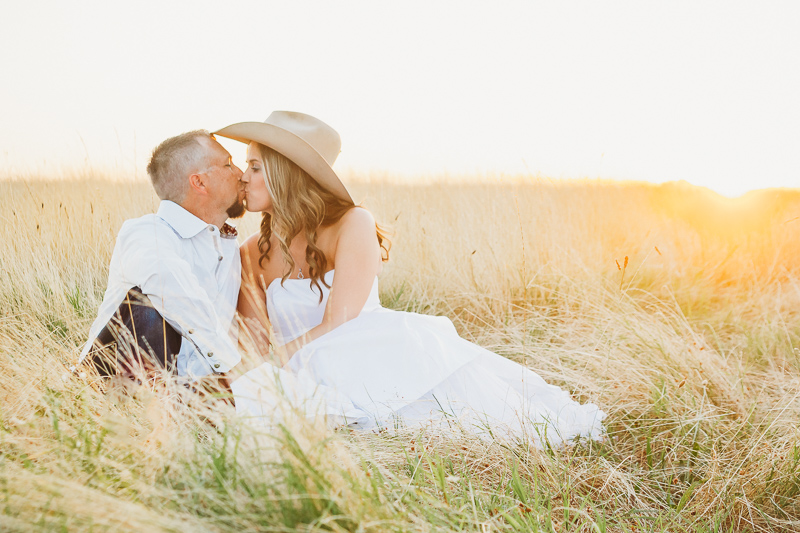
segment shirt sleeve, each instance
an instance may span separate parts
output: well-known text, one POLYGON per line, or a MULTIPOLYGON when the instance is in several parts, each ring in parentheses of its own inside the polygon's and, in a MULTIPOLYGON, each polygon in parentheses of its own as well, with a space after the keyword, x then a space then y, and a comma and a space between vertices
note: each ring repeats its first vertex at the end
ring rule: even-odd
POLYGON ((152 223, 123 227, 119 236, 119 265, 121 276, 138 286, 168 323, 195 347, 199 355, 214 373, 227 372, 240 361, 241 357, 228 333, 229 325, 221 324, 211 298, 196 276, 190 258, 180 256, 181 238, 169 228, 153 220, 152 223))

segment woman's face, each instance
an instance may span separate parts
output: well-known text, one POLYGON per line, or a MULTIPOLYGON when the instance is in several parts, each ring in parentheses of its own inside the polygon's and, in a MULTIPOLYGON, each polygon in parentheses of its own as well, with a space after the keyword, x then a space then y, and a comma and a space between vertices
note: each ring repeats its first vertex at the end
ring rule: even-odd
POLYGON ((272 198, 268 187, 266 183, 266 172, 261 154, 258 146, 255 142, 251 142, 248 147, 247 154, 247 168, 241 180, 246 183, 245 194, 245 205, 247 210, 251 212, 261 212, 265 211, 272 212, 272 198))

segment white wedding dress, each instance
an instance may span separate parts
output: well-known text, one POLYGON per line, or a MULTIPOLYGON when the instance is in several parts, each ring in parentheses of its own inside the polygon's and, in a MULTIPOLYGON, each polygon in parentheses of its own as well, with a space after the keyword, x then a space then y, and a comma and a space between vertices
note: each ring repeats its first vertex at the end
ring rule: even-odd
MULTIPOLYGON (((359 316, 307 344, 294 355, 282 370, 268 362, 250 371, 232 383, 237 413, 268 429, 281 422, 283 416, 324 416, 335 425, 378 431, 430 425, 446 430, 464 429, 492 438, 530 439, 540 447, 546 439, 552 446, 581 437, 597 439, 603 436, 602 420, 606 415, 594 404, 581 405, 571 399, 567 392, 548 384, 533 371, 459 337, 451 321, 446 318, 390 310, 380 306, 377 277, 367 301, 359 316), (287 404, 293 413, 285 412, 287 404)), ((323 301, 308 279, 288 279, 282 284, 278 278, 267 289, 267 306, 277 342, 285 344, 321 323, 329 290, 321 284, 323 301)), ((329 271, 325 279, 331 285, 334 272, 329 271)))

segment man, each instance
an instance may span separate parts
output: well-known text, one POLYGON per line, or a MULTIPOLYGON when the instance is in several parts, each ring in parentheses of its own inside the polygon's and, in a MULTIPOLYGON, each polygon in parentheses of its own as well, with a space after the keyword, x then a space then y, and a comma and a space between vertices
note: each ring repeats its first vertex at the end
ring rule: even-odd
POLYGON ((154 150, 147 169, 154 188, 161 201, 157 213, 126 221, 119 232, 110 265, 107 290, 77 365, 88 358, 102 375, 138 378, 165 370, 191 381, 206 375, 226 373, 241 360, 234 341, 229 335, 239 292, 241 267, 235 229, 225 222, 244 215, 242 171, 233 164, 230 155, 206 130, 196 130, 167 139, 154 150))

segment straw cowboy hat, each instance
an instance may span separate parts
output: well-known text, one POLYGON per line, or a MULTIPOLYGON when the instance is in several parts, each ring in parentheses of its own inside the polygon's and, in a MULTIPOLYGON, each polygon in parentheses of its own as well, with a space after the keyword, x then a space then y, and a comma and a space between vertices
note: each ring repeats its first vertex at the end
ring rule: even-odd
POLYGON ((340 136, 335 130, 317 118, 302 113, 285 111, 275 111, 263 122, 244 122, 231 125, 214 132, 214 135, 230 138, 245 143, 254 141, 274 149, 296 164, 305 171, 323 187, 343 200, 355 203, 346 188, 332 168, 341 148, 340 136))

